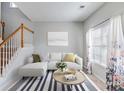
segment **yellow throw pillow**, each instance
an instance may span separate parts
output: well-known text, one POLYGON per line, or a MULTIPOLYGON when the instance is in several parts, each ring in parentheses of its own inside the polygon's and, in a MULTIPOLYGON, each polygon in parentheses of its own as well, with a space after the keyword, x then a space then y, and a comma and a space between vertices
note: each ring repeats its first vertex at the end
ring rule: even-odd
POLYGON ((65 63, 65 61, 70 62, 75 62, 75 60, 76 56, 73 54, 66 54, 63 60, 65 63))

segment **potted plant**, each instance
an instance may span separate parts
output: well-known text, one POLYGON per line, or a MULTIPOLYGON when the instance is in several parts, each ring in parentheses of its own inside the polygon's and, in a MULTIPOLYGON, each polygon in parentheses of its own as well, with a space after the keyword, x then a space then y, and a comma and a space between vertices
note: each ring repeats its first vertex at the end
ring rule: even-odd
POLYGON ((63 62, 60 62, 56 64, 56 67, 62 71, 62 72, 67 68, 67 64, 63 62))

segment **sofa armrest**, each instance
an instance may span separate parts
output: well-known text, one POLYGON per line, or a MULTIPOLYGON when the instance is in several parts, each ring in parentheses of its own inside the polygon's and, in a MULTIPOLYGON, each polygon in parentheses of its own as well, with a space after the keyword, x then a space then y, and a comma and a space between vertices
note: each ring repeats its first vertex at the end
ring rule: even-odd
POLYGON ((81 69, 83 66, 83 58, 82 58, 78 56, 76 56, 76 60, 75 60, 77 64, 81 65, 81 69))

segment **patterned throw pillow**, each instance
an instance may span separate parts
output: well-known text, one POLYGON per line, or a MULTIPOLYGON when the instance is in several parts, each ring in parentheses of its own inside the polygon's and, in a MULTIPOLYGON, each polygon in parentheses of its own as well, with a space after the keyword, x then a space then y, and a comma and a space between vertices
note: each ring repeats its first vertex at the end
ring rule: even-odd
POLYGON ((37 54, 32 54, 33 58, 33 63, 41 62, 40 56, 37 54))

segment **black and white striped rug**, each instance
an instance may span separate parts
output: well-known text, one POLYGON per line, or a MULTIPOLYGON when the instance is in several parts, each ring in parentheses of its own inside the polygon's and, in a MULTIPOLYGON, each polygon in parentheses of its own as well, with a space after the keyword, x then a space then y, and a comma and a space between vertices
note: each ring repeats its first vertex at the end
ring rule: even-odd
MULTIPOLYGON (((69 85, 65 85, 57 82, 53 79, 52 74, 53 76, 53 71, 47 71, 46 75, 43 77, 33 77, 25 78, 27 79, 20 81, 22 82, 20 86, 15 90, 17 91, 71 91, 71 89, 69 85)), ((72 87, 74 92, 75 91, 97 91, 97 89, 87 80, 84 81, 86 82, 82 82, 84 83, 77 85, 73 85, 72 87)))

